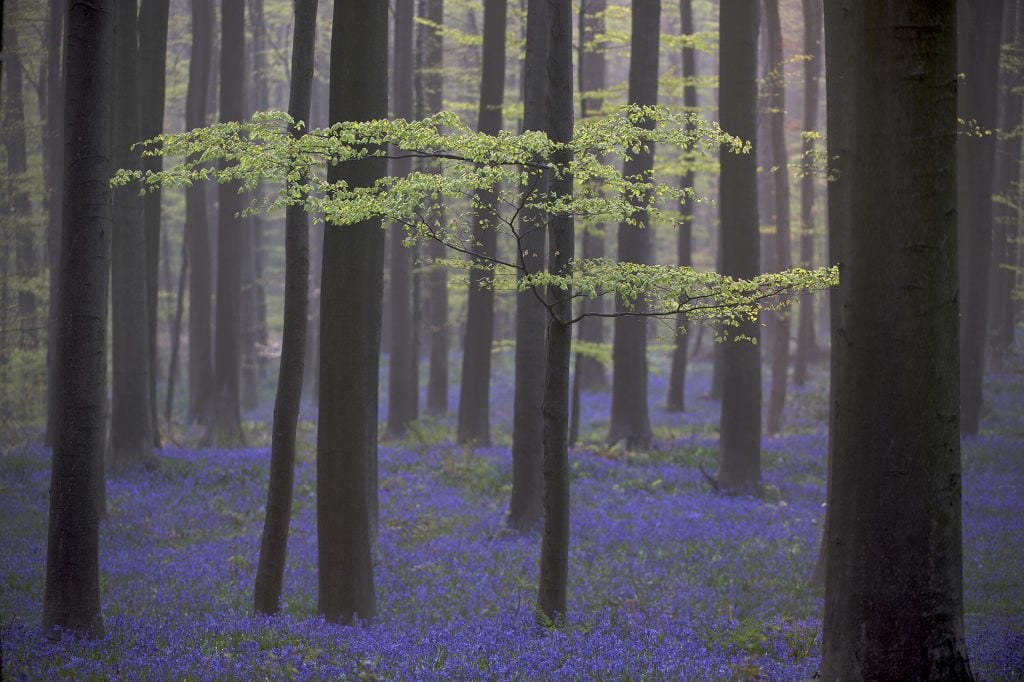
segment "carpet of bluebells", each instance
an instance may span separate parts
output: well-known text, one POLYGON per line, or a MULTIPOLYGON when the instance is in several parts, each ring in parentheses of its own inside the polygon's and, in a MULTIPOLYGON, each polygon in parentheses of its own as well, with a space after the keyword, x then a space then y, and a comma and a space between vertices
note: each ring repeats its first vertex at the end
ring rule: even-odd
MULTIPOLYGON (((697 465, 715 470, 718 404, 708 399, 708 366, 694 366, 687 389, 687 413, 671 415, 662 410, 668 373, 656 363, 649 387, 658 446, 645 453, 604 445, 610 399, 605 393, 584 394, 583 442, 572 454, 572 533, 569 616, 562 629, 536 625, 534 603, 539 533, 512 533, 504 523, 512 469, 509 450, 512 393, 507 363, 496 378, 492 396, 495 446, 472 451, 451 445, 452 420, 420 420, 406 442, 381 441, 381 526, 375 566, 380 615, 375 623, 341 628, 316 617, 316 551, 313 440, 315 410, 304 409, 293 521, 282 616, 252 617, 252 592, 268 472, 269 448, 264 445, 235 451, 166 447, 159 469, 109 481, 109 511, 101 530, 101 575, 106 637, 100 641, 48 640, 40 635, 50 455, 40 447, 0 455, 2 671, 3 679, 589 679, 800 680, 814 678, 820 660, 822 593, 807 581, 816 560, 824 512, 827 391, 820 378, 789 396, 787 432, 763 440, 765 498, 724 498, 711 493, 697 465)), ((965 607, 968 650, 978 679, 1024 681, 1024 372, 1020 367, 990 377, 983 434, 964 442, 965 607)), ((248 415, 251 442, 266 441, 270 407, 248 415)))

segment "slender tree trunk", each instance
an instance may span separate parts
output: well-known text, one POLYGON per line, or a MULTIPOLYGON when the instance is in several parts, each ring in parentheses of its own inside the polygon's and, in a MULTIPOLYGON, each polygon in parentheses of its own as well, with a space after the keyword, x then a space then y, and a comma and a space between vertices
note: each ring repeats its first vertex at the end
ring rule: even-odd
MULTIPOLYGON (((321 355, 320 412, 317 446, 317 510, 319 561, 319 611, 328 621, 346 623, 374 618, 376 608, 371 550, 372 500, 376 495, 369 482, 375 481, 379 359, 383 285, 384 234, 377 219, 350 226, 327 228, 324 240, 324 260, 332 266, 323 270, 321 290, 321 343, 325 348, 346 350, 321 355)), ((387 66, 388 4, 373 0, 357 0, 335 4, 331 52, 330 121, 379 119, 387 116, 388 77, 387 66)), ((373 158, 328 168, 329 181, 345 181, 351 186, 370 186, 387 172, 383 159, 373 158)))
MULTIPOLYGON (((513 480, 508 521, 511 527, 521 529, 533 528, 543 513, 543 425, 542 404, 544 392, 545 332, 547 313, 533 290, 516 294, 516 330, 512 452, 513 480)), ((524 82, 524 129, 529 130, 546 130, 548 125, 547 103, 548 91, 547 67, 549 36, 548 0, 529 0, 527 12, 527 34, 524 82)), ((544 222, 548 217, 526 210, 518 225, 519 236, 518 251, 519 264, 532 273, 544 269, 545 235, 544 222)))
MULTIPOLYGON (((681 313, 677 318, 677 333, 674 345, 666 406, 670 412, 681 412, 685 410, 685 388, 688 362, 687 353, 689 324, 686 315, 681 313)), ((690 199, 685 199, 679 206, 682 221, 677 236, 677 261, 680 266, 688 267, 692 266, 692 229, 694 218, 694 202, 690 199)), ((682 75, 685 81, 683 99, 684 108, 688 111, 696 111, 698 102, 695 81, 697 74, 694 48, 687 47, 682 50, 682 75)), ((691 0, 680 0, 681 32, 684 36, 695 33, 691 0)), ((695 183, 695 174, 692 168, 688 166, 682 178, 682 188, 693 188, 695 183)), ((692 125, 688 123, 687 128, 692 130, 692 125)))
MULTIPOLYGON (((122 187, 114 192, 114 216, 111 261, 112 363, 111 460, 115 472, 142 463, 148 464, 153 454, 152 416, 148 333, 147 266, 147 236, 144 228, 142 199, 134 187, 122 187)), ((116 54, 115 159, 120 168, 139 169, 141 162, 139 152, 130 147, 140 139, 139 57, 137 23, 137 4, 132 0, 123 0, 118 6, 117 50, 116 54)))
MULTIPOLYGON (((163 132, 169 0, 144 0, 141 4, 138 18, 139 60, 140 128, 141 138, 150 139, 163 132)), ((160 258, 161 224, 161 193, 158 187, 143 198, 144 223, 146 243, 146 285, 148 324, 151 425, 154 447, 160 447, 157 392, 158 362, 157 344, 158 294, 158 270, 160 258)), ((162 156, 150 156, 142 159, 142 170, 158 172, 162 167, 162 156)))
POLYGON ((96 499, 102 486, 103 429, 102 420, 105 393, 106 319, 111 225, 109 177, 112 171, 110 135, 112 118, 115 6, 104 0, 69 5, 67 12, 66 50, 64 198, 59 287, 61 318, 57 361, 58 391, 49 503, 48 538, 42 627, 45 632, 59 638, 61 630, 73 630, 96 639, 103 636, 99 573, 99 506, 96 499))
MULTIPOLYGON (((785 128, 786 106, 782 25, 779 13, 779 0, 764 0, 768 58, 774 75, 769 84, 769 122, 771 138, 775 237, 774 241, 775 261, 774 266, 777 271, 788 270, 791 266, 789 161, 786 147, 785 128)), ((788 310, 776 312, 773 330, 774 339, 771 351, 771 380, 766 428, 768 434, 778 434, 782 430, 784 419, 789 362, 790 328, 790 314, 788 310)))
POLYGON ((830 238, 839 249, 841 273, 833 319, 832 346, 836 359, 830 418, 831 479, 829 487, 822 679, 971 679, 963 632, 960 443, 958 428, 958 316, 956 264, 956 7, 953 1, 914 0, 871 3, 829 0, 825 4, 830 159, 836 159, 836 179, 829 187, 830 238))
POLYGON ((54 441, 57 376, 56 358, 60 323, 58 287, 60 267, 60 241, 63 176, 63 104, 64 100, 62 68, 65 3, 61 0, 50 0, 46 34, 47 54, 46 79, 47 103, 45 124, 46 132, 44 165, 48 207, 47 240, 49 300, 47 346, 47 423, 44 444, 52 446, 54 441))
MULTIPOLYGON (((652 435, 648 408, 647 321, 644 317, 616 317, 614 324, 612 395, 609 443, 623 441, 628 448, 644 447, 651 441, 652 435)), ((638 105, 656 105, 658 98, 658 66, 661 4, 659 0, 633 0, 631 58, 629 73, 629 102, 638 105)), ((618 260, 631 263, 650 263, 652 258, 652 235, 644 196, 637 204, 633 221, 620 224, 618 231, 618 260)), ((653 168, 653 146, 642 150, 624 163, 623 176, 647 179, 653 168)), ((623 301, 617 295, 616 306, 619 311, 625 310, 623 301)), ((645 304, 638 299, 635 309, 642 311, 645 304)))
MULTIPOLYGON (((412 300, 412 250, 404 245, 405 232, 402 224, 391 224, 390 265, 390 296, 389 315, 391 328, 387 426, 390 435, 404 437, 409 423, 417 417, 418 405, 417 383, 414 376, 418 371, 418 362, 413 350, 412 300)), ((396 0, 394 16, 393 72, 394 76, 392 110, 395 117, 411 121, 414 117, 414 88, 413 77, 414 23, 415 11, 414 0, 396 0)), ((391 161, 391 175, 406 176, 412 169, 412 159, 406 158, 391 161)))
MULTIPOLYGON (((754 343, 760 336, 757 320, 742 323, 726 331, 726 342, 721 347, 722 399, 718 485, 725 492, 738 494, 757 494, 760 488, 761 364, 759 347, 754 343)), ((758 3, 745 0, 722 0, 720 15, 721 55, 720 59, 719 118, 724 131, 756 144, 757 116, 757 44, 760 19, 758 3)), ((720 236, 721 272, 732 277, 749 278, 758 275, 760 266, 756 160, 753 154, 736 154, 723 147, 721 152, 720 207, 721 225, 720 236)))
MULTIPOLYGON (((494 321, 494 289, 486 285, 492 277, 482 260, 470 273, 467 315, 460 392, 457 437, 459 443, 490 444, 489 424, 491 357, 494 321)), ((483 62, 481 75, 478 132, 495 135, 501 130, 505 75, 505 49, 507 14, 507 0, 488 0, 484 6, 483 62)), ((478 192, 477 201, 480 206, 473 218, 473 238, 480 253, 486 256, 496 256, 497 226, 493 225, 497 212, 495 191, 478 192)))
POLYGON ((171 329, 171 354, 168 367, 164 419, 170 431, 172 425, 175 389, 179 371, 182 322, 184 311, 184 301, 185 287, 189 268, 187 236, 183 240, 181 252, 181 264, 176 295, 175 311, 171 329))
MULTIPOLYGON (((275 407, 271 453, 271 468, 264 524, 255 584, 254 609, 257 613, 275 614, 280 607, 293 493, 297 419, 301 401, 304 370, 308 308, 309 252, 308 218, 301 203, 286 209, 285 302, 281 358, 275 407)), ((308 121, 310 114, 318 0, 300 0, 295 4, 289 116, 298 121, 308 121)), ((292 127, 292 136, 302 135, 300 129, 292 127)))
MULTIPOLYGON (((246 229, 245 221, 235 217, 244 206, 235 183, 218 186, 218 229, 216 285, 216 329, 214 341, 214 370, 213 391, 204 443, 225 446, 238 446, 244 443, 241 421, 241 352, 242 260, 245 256, 242 231, 246 229)), ((239 121, 243 118, 245 69, 245 0, 222 0, 222 33, 220 63, 220 118, 222 122, 239 121)))
MULTIPOLYGON (((822 60, 821 36, 822 30, 822 0, 802 0, 804 23, 803 51, 808 58, 803 64, 804 85, 803 118, 802 128, 805 133, 818 132, 819 82, 822 60)), ((815 175, 813 171, 813 154, 817 145, 812 137, 805 136, 802 141, 802 153, 800 255, 800 267, 809 268, 813 265, 816 227, 815 220, 815 175)), ((799 312, 796 353, 794 360, 794 383, 799 386, 805 385, 809 363, 819 354, 816 342, 814 312, 814 296, 806 295, 800 298, 798 305, 799 312)))
MULTIPOLYGON (((963 320, 960 329, 960 382, 961 432, 970 435, 978 434, 983 399, 982 394, 987 325, 986 319, 991 261, 993 204, 992 195, 996 142, 994 134, 963 135, 959 138, 957 154, 958 174, 958 239, 961 246, 958 257, 963 320)), ((997 107, 1000 23, 1002 19, 1002 0, 971 1, 959 0, 957 13, 959 26, 958 67, 966 76, 959 89, 959 117, 969 122, 974 121, 986 132, 998 126, 997 107)))
MULTIPOLYGON (((201 419, 206 420, 212 396, 213 362, 212 355, 212 263, 209 227, 207 216, 207 191, 205 183, 196 183, 186 189, 186 208, 185 237, 190 265, 189 284, 189 365, 188 370, 189 392, 189 420, 201 419)), ((206 0, 192 0, 192 49, 185 112, 185 127, 190 130, 205 126, 208 108, 207 104, 212 58, 214 23, 214 4, 206 0)))
MULTIPOLYGON (((538 605, 545 617, 552 620, 565 615, 567 602, 570 495, 568 449, 569 384, 571 350, 572 292, 550 287, 546 293, 549 306, 543 409, 543 492, 544 526, 541 548, 538 605)), ((568 144, 573 135, 572 0, 548 0, 549 45, 548 68, 548 135, 554 142, 568 144)), ((551 216, 548 262, 552 273, 567 274, 574 256, 574 225, 572 214, 555 214, 551 216)), ((567 169, 573 157, 568 150, 557 151, 553 161, 567 172, 553 176, 551 191, 553 198, 572 197, 573 178, 567 169)))

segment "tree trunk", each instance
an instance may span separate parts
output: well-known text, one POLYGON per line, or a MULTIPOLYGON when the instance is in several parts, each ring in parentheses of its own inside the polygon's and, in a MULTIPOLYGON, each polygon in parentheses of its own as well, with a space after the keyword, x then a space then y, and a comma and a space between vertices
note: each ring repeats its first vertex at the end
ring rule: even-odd
MULTIPOLYGON (((543 493, 544 525, 540 561, 538 607, 547 619, 554 620, 565 617, 567 599, 570 496, 568 449, 569 384, 571 350, 572 292, 549 286, 546 294, 549 306, 543 408, 543 493)), ((573 135, 572 0, 548 0, 549 43, 548 66, 548 134, 553 142, 569 144, 573 135)), ((574 255, 574 222, 571 214, 551 215, 548 263, 552 273, 567 274, 574 255)), ((567 169, 572 160, 571 151, 557 151, 554 160, 557 166, 566 169, 565 173, 555 175, 551 182, 552 198, 572 197, 574 179, 567 169)))
MULTIPOLYGON (((212 353, 212 264, 209 228, 207 216, 207 191, 205 183, 195 183, 186 189, 186 207, 185 238, 188 245, 189 272, 189 365, 188 370, 189 392, 189 421, 200 419, 206 421, 212 395, 213 366, 212 353)), ((185 112, 185 127, 189 130, 205 126, 208 108, 207 100, 212 60, 214 21, 214 5, 207 0, 192 0, 192 44, 185 112)))
MULTIPOLYGON (((412 299, 412 250, 403 244, 405 233, 403 225, 396 223, 391 226, 390 263, 390 298, 389 313, 391 330, 387 425, 389 434, 396 437, 404 437, 409 423, 417 416, 418 406, 417 383, 414 376, 418 371, 418 362, 413 350, 412 299)), ((413 65, 415 8, 413 0, 396 0, 394 15, 393 71, 394 75, 392 111, 395 117, 411 121, 414 117, 413 65)), ((412 158, 404 158, 391 161, 391 175, 406 176, 412 169, 412 158)))
POLYGON ((837 180, 829 184, 830 236, 839 250, 841 274, 833 320, 832 347, 836 357, 830 420, 831 465, 822 670, 822 679, 971 679, 965 648, 962 615, 961 501, 957 374, 956 182, 957 82, 955 5, 952 0, 869 3, 829 0, 825 4, 830 159, 838 159, 837 180))
MULTIPOLYGON (((244 445, 244 438, 241 423, 241 354, 242 260, 245 256, 242 231, 246 229, 245 221, 235 217, 244 206, 236 182, 218 186, 218 228, 216 284, 216 327, 214 343, 214 367, 213 388, 204 443, 230 447, 244 445)), ((243 118, 245 70, 245 0, 222 0, 222 33, 220 61, 220 118, 222 122, 239 121, 243 118)))
MULTIPOLYGON (((740 322, 737 327, 725 330, 726 342, 721 346, 722 397, 718 483, 720 489, 731 494, 757 494, 760 488, 761 366, 759 346, 754 344, 760 335, 758 321, 740 322)), ((722 0, 720 15, 721 55, 720 59, 719 118, 724 131, 756 144, 757 114, 757 44, 760 18, 758 3, 747 0, 722 0)), ((736 154, 724 147, 721 152, 720 207, 720 256, 721 273, 732 277, 749 278, 757 275, 760 267, 756 157, 752 154, 736 154)))
MULTIPOLYGON (((490 444, 489 422, 491 359, 494 319, 494 290, 485 284, 492 279, 491 273, 483 268, 487 263, 481 259, 479 263, 480 269, 471 269, 468 292, 468 303, 459 404, 457 439, 460 444, 490 444)), ((478 132, 495 135, 501 130, 505 78, 506 0, 487 0, 484 7, 483 63, 481 75, 478 132)), ((492 191, 478 192, 477 201, 480 206, 473 218, 472 234, 477 249, 485 256, 496 256, 497 226, 491 224, 497 215, 496 194, 492 191)))
MULTIPOLYGON (((372 499, 377 496, 369 481, 375 481, 379 359, 383 285, 384 234, 377 219, 345 227, 328 226, 324 240, 324 267, 321 286, 321 343, 324 348, 346 350, 322 354, 317 449, 317 512, 319 559, 319 611, 328 621, 344 623, 372 619, 376 609, 371 551, 372 499)), ((388 77, 387 66, 388 6, 378 0, 357 0, 335 4, 331 51, 330 121, 381 119, 387 116, 388 77)), ((386 173, 386 162, 378 157, 329 167, 328 176, 331 182, 344 181, 354 187, 371 185, 386 173)))
MULTIPOLYGON (((153 453, 152 419, 148 332, 147 269, 147 237, 143 222, 143 202, 135 187, 122 187, 114 192, 114 217, 111 258, 112 322, 112 366, 111 459, 113 470, 118 471, 149 461, 153 453)), ((139 61, 137 22, 137 4, 132 0, 124 0, 118 4, 117 50, 116 55, 115 160, 119 168, 138 169, 141 163, 140 153, 130 147, 140 139, 139 61)))
MULTIPOLYGON (((612 395, 609 443, 623 441, 628 448, 646 447, 652 438, 647 395, 647 320, 642 317, 616 317, 614 325, 612 395)), ((658 98, 658 67, 661 0, 633 0, 631 58, 629 73, 629 102, 640 105, 656 105, 658 98)), ((618 231, 618 259, 623 262, 651 263, 653 239, 647 211, 643 207, 649 198, 643 197, 635 209, 633 221, 620 224, 618 231)), ((653 145, 640 151, 624 163, 623 176, 646 179, 653 169, 653 145)), ((616 308, 621 311, 625 309, 621 298, 616 296, 616 308)), ((636 300, 636 311, 643 311, 644 301, 636 300)))
MULTIPOLYGON (((679 314, 677 318, 677 333, 674 343, 666 407, 670 412, 681 412, 685 410, 685 387, 688 362, 687 353, 689 324, 685 314, 679 314)), ((692 227, 694 219, 694 202, 686 198, 679 206, 682 222, 678 229, 677 242, 677 259, 679 266, 692 267, 692 227)), ((685 80, 683 102, 686 111, 696 111, 698 103, 695 82, 697 76, 695 50, 691 47, 687 47, 682 50, 682 75, 685 80)), ((680 0, 681 32, 684 35, 694 34, 692 0, 680 0)), ((683 188, 693 188, 695 183, 695 174, 692 167, 687 167, 681 182, 683 188)), ((688 123, 687 128, 692 130, 692 125, 688 123)))
MULTIPOLYGON (((996 144, 995 136, 990 134, 979 135, 960 135, 957 148, 958 240, 961 246, 958 257, 963 318, 960 328, 960 380, 961 432, 970 436, 978 433, 983 400, 982 389, 986 347, 988 286, 990 276, 993 208, 992 194, 996 144)), ((969 122, 975 121, 986 132, 998 126, 997 105, 1000 25, 1002 18, 1002 0, 959 0, 957 13, 959 26, 958 67, 965 78, 959 89, 958 117, 969 122)))
POLYGON ((104 631, 100 606, 98 494, 102 486, 103 429, 102 424, 105 395, 106 319, 111 221, 109 178, 112 172, 110 135, 112 118, 115 6, 103 0, 67 6, 66 54, 64 198, 59 287, 61 322, 57 361, 58 391, 49 503, 48 538, 42 627, 46 633, 59 638, 61 630, 71 630, 100 639, 104 631))
POLYGON ((189 268, 187 236, 183 240, 181 252, 181 263, 175 301, 175 310, 170 334, 171 338, 171 355, 168 366, 164 419, 170 431, 172 423, 175 388, 177 383, 180 353, 182 322, 184 311, 184 302, 185 286, 189 268))
MULTIPOLYGON (((804 85, 802 130, 806 133, 816 132, 818 127, 819 83, 822 61, 821 35, 822 31, 822 0, 802 0, 804 23, 803 52, 809 57, 803 64, 804 85)), ((805 136, 802 141, 802 152, 800 256, 801 267, 808 268, 813 266, 816 225, 815 220, 815 175, 813 171, 813 156, 816 146, 815 140, 805 136)), ((805 385, 809 363, 818 355, 815 331, 814 310, 814 296, 806 295, 799 299, 798 308, 799 312, 796 353, 794 361, 794 383, 799 386, 805 385)))
POLYGON ((58 289, 60 266, 61 219, 63 176, 63 106, 64 98, 62 73, 63 59, 63 32, 65 4, 62 0, 50 0, 46 36, 47 51, 46 86, 47 98, 45 158, 45 178, 47 189, 47 207, 48 213, 47 240, 49 300, 47 346, 47 421, 44 445, 52 446, 54 442, 56 394, 58 380, 56 360, 60 322, 58 289))
MULTIPOLYGON (((773 186, 775 236, 774 243, 775 258, 774 267, 777 272, 791 268, 790 243, 790 197, 788 156, 785 135, 785 118, 786 114, 783 39, 778 0, 764 0, 768 59, 772 72, 772 77, 768 84, 769 127, 772 140, 771 147, 771 159, 773 186)), ((790 329, 790 310, 783 310, 774 314, 773 339, 771 351, 771 380, 766 428, 769 435, 778 434, 783 429, 789 361, 790 329)))
MULTIPOLYGON (((138 19, 140 129, 141 139, 150 139, 163 132, 169 0, 144 0, 141 4, 138 19)), ((160 258, 161 224, 161 192, 157 187, 143 197, 144 227, 146 242, 146 285, 148 324, 151 425, 154 447, 160 447, 160 439, 157 398, 158 355, 157 351, 158 287, 158 270, 160 258)), ((142 170, 157 172, 162 169, 162 156, 150 156, 142 159, 142 170)))
MULTIPOLYGON (((293 495, 297 421, 303 386, 308 308, 309 244, 308 218, 300 202, 286 208, 285 263, 285 297, 281 357, 274 413, 270 474, 265 517, 255 583, 254 607, 255 613, 276 614, 280 607, 293 495)), ((295 120, 308 122, 310 114, 318 0, 299 0, 295 6, 289 114, 295 120)), ((301 136, 301 129, 292 127, 292 136, 301 136)))
MULTIPOLYGON (((508 521, 512 528, 525 529, 533 528, 543 513, 543 413, 546 311, 537 299, 538 291, 516 293, 515 387, 514 392, 512 450, 513 480, 508 521)), ((549 37, 548 0, 528 0, 526 58, 524 68, 524 129, 529 130, 546 130, 548 125, 547 103, 548 91, 547 65, 549 37)), ((533 211, 524 211, 518 226, 520 237, 517 257, 520 265, 534 273, 544 268, 545 238, 544 221, 548 218, 533 211)))

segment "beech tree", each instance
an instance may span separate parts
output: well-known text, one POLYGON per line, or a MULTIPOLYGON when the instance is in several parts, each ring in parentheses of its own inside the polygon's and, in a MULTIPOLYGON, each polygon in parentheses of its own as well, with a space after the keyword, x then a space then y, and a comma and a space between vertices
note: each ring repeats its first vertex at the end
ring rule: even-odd
POLYGON ((102 485, 103 409, 106 396, 106 332, 111 220, 110 205, 111 145, 115 6, 107 0, 68 4, 65 30, 64 180, 59 293, 61 330, 58 337, 56 414, 49 502, 48 534, 42 628, 58 638, 61 630, 70 630, 99 639, 104 632, 100 603, 99 556, 99 493, 102 485))
POLYGON ((829 184, 830 244, 842 275, 832 310, 832 378, 822 679, 970 679, 963 627, 959 411, 956 189, 957 77, 956 8, 953 1, 914 0, 867 3, 825 0, 825 16, 829 155, 835 180, 829 184), (885 396, 885 409, 879 410, 879 396, 885 396))

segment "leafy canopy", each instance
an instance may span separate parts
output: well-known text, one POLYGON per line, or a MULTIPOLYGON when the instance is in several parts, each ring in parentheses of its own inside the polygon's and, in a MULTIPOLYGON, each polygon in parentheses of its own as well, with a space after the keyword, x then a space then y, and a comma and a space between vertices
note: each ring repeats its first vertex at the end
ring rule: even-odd
MULTIPOLYGON (((704 200, 689 189, 651 175, 623 176, 620 163, 655 144, 697 157, 714 158, 722 145, 734 153, 749 153, 751 146, 695 113, 631 105, 604 117, 577 121, 571 143, 555 143, 543 132, 483 134, 472 131, 453 113, 441 113, 419 121, 385 120, 340 123, 300 134, 304 125, 281 112, 256 113, 249 122, 226 122, 180 134, 165 134, 144 143, 144 154, 177 158, 161 172, 120 170, 111 182, 117 186, 139 181, 144 191, 159 186, 187 186, 206 179, 238 183, 241 193, 261 183, 276 183, 280 189, 246 211, 264 211, 300 203, 316 218, 338 226, 378 220, 404 225, 407 245, 433 240, 444 244, 454 255, 443 264, 489 270, 484 286, 539 292, 543 286, 560 290, 568 297, 616 295, 626 304, 625 312, 585 314, 667 316, 685 312, 691 320, 714 319, 730 327, 757 315, 760 308, 787 306, 792 294, 823 289, 838 283, 837 268, 793 269, 742 280, 686 267, 619 262, 606 259, 575 259, 563 272, 531 271, 523 257, 522 238, 532 230, 545 229, 553 215, 571 215, 577 223, 621 223, 642 229, 641 215, 648 214, 650 223, 678 225, 680 202, 704 200), (418 159, 417 169, 405 176, 386 176, 367 188, 326 180, 326 164, 356 163, 371 157, 418 159), (474 220, 512 243, 511 260, 483 252, 471 233, 474 220), (574 194, 561 197, 549 192, 550 179, 568 174, 574 178, 574 194)), ((555 302, 538 295, 552 313, 555 302)))

